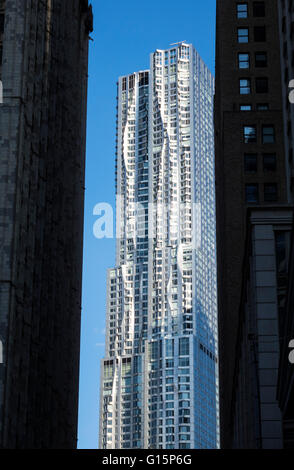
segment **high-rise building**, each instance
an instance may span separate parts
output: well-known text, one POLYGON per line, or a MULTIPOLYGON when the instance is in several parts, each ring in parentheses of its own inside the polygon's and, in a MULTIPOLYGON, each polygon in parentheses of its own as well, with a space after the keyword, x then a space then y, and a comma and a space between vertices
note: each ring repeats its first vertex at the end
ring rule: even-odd
POLYGON ((116 163, 117 233, 116 267, 108 272, 106 339, 106 351, 101 366, 100 447, 105 449, 118 448, 215 448, 219 447, 218 414, 218 346, 215 223, 214 157, 213 105, 214 79, 192 45, 180 43, 168 50, 158 50, 151 55, 150 71, 139 72, 120 78, 118 84, 117 149, 116 163))
POLYGON ((218 266, 220 360, 220 413, 221 447, 226 448, 278 448, 283 446, 282 417, 277 398, 281 327, 285 303, 288 271, 289 245, 292 217, 289 205, 289 174, 284 142, 283 114, 284 100, 282 96, 278 3, 274 0, 252 1, 218 0, 217 5, 216 78, 215 112, 216 156, 216 198, 218 266))
POLYGON ((87 0, 0 0, 0 78, 3 84, 3 101, 0 105, 0 337, 4 359, 0 365, 0 448, 75 448, 77 440, 77 427, 82 264, 85 142, 88 56, 88 35, 92 28, 92 14, 87 0))

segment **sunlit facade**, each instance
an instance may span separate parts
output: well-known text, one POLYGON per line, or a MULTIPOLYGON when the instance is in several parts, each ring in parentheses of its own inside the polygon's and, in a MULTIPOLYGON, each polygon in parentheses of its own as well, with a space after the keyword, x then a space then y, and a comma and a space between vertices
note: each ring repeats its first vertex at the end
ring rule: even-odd
POLYGON ((101 367, 100 448, 152 448, 161 449, 217 448, 219 444, 218 385, 218 351, 215 222, 213 107, 214 79, 192 45, 180 43, 168 50, 158 50, 151 55, 150 71, 139 72, 119 79, 118 88, 116 193, 117 197, 117 238, 116 267, 108 271, 106 338, 106 352, 101 367))

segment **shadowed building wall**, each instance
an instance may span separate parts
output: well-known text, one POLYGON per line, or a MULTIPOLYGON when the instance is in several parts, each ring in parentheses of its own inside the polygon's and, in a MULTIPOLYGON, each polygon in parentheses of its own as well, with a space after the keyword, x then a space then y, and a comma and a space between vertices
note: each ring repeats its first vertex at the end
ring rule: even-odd
MULTIPOLYGON (((293 157, 294 139, 294 73, 294 4, 292 0, 278 0, 279 13, 281 60, 281 71, 283 87, 284 119, 285 152, 287 164, 288 190, 290 200, 293 205, 294 195, 294 161, 293 157)), ((292 229, 289 269, 288 295, 285 309, 281 323, 281 354, 279 372, 279 378, 278 397, 283 416, 284 444, 285 448, 294 448, 294 365, 290 363, 289 358, 290 349, 289 348, 290 341, 294 339, 294 318, 293 314, 294 292, 294 232, 292 229)))
POLYGON ((82 263, 86 109, 88 54, 88 35, 92 28, 92 14, 87 0, 1 0, 0 5, 0 39, 3 46, 2 63, 0 70, 4 91, 4 102, 0 106, 0 338, 3 344, 3 362, 0 366, 0 446, 6 448, 72 448, 76 446, 77 426, 82 263))
POLYGON ((217 4, 216 77, 215 113, 216 157, 217 244, 218 252, 219 328, 220 362, 221 444, 223 448, 230 448, 233 443, 231 413, 232 408, 233 380, 236 358, 238 329, 246 229, 246 212, 249 207, 287 204, 285 157, 283 135, 283 109, 280 72, 280 52, 277 2, 272 0, 264 2, 257 1, 239 2, 232 0, 218 0, 217 4))

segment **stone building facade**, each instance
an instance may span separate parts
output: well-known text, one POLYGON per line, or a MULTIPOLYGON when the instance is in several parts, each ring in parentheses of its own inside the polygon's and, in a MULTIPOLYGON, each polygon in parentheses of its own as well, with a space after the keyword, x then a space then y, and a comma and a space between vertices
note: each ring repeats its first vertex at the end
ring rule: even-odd
MULTIPOLYGON (((280 43, 281 55, 281 63, 282 89, 283 95, 285 155, 287 167, 288 196, 292 206, 294 201, 294 157, 293 153, 294 145, 294 2, 291 0, 278 0, 279 14, 280 43)), ((288 293, 281 328, 281 353, 279 370, 278 389, 278 397, 283 419, 284 448, 294 448, 294 364, 290 362, 289 357, 290 350, 289 347, 294 338, 294 318, 293 314, 294 298, 294 231, 292 230, 289 268, 288 293)))
POLYGON ((0 0, 1 77, 4 99, 0 107, 0 337, 3 347, 3 362, 0 366, 0 448, 72 448, 76 447, 77 429, 82 258, 87 81, 88 57, 88 37, 92 27, 92 13, 87 0, 0 0))
MULTIPOLYGON (((231 448, 234 444, 234 428, 233 423, 236 416, 236 407, 234 402, 236 381, 236 366, 239 360, 238 351, 240 339, 240 310, 243 300, 241 295, 245 272, 243 262, 247 262, 245 245, 248 224, 247 211, 253 207, 288 206, 287 173, 284 144, 283 107, 280 60, 279 18, 276 0, 239 2, 232 0, 218 0, 217 4, 216 49, 216 81, 215 114, 217 234, 219 306, 220 402, 221 442, 222 448, 231 448)), ((239 442, 239 447, 246 446, 247 441, 239 442)))

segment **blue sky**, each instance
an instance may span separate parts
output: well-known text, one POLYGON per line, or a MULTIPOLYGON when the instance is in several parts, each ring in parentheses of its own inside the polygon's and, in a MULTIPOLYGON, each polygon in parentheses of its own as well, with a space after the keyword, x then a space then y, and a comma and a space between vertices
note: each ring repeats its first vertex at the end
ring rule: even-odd
POLYGON ((214 74, 215 14, 215 0, 187 0, 183 2, 171 0, 149 0, 145 2, 116 0, 109 2, 97 0, 92 0, 94 16, 94 31, 91 35, 89 63, 87 146, 85 217, 82 326, 81 343, 79 426, 79 437, 78 448, 83 449, 93 449, 98 447, 99 386, 100 361, 104 353, 106 290, 106 270, 115 264, 115 240, 96 240, 93 234, 93 225, 97 217, 93 216, 93 207, 100 202, 108 202, 114 207, 115 124, 116 116, 116 84, 118 77, 135 71, 149 68, 149 55, 153 50, 168 48, 171 43, 185 40, 194 45, 210 69, 214 74))

